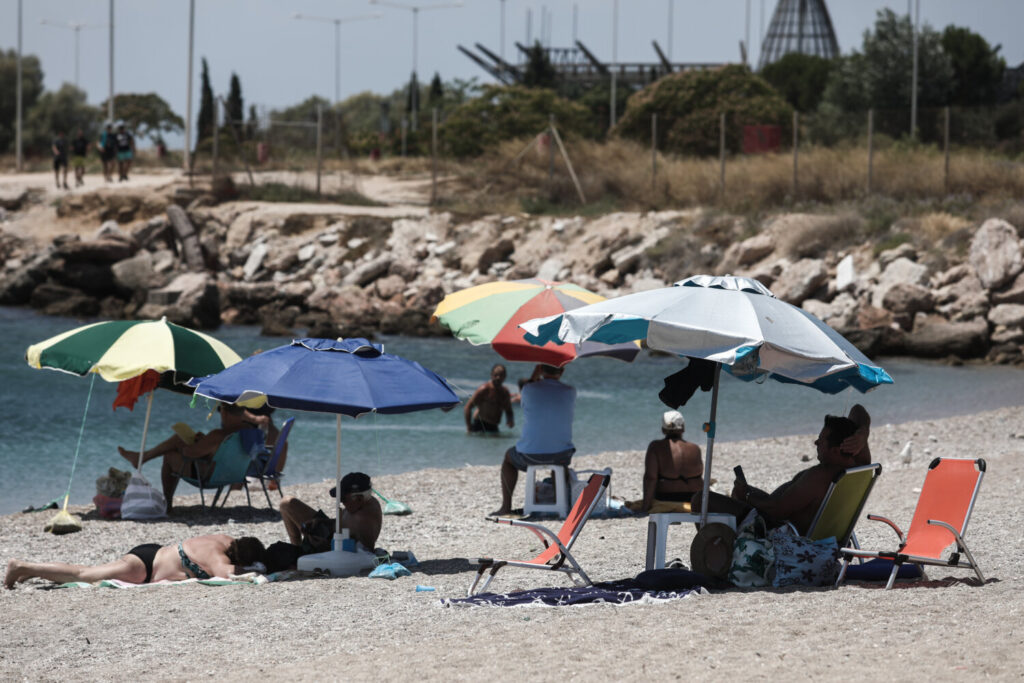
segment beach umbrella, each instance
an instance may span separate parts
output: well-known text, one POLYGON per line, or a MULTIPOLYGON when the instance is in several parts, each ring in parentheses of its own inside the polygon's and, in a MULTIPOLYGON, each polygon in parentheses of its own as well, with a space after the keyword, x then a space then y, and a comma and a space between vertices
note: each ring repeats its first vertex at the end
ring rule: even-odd
MULTIPOLYGON (((680 281, 673 286, 631 294, 522 324, 529 342, 543 344, 558 342, 573 344, 586 340, 614 343, 643 339, 651 349, 708 361, 714 364, 710 421, 704 426, 707 433, 706 474, 711 472, 720 371, 723 367, 734 376, 749 381, 767 378, 807 386, 826 393, 837 393, 850 387, 862 392, 893 381, 886 371, 871 361, 845 338, 809 312, 780 300, 762 283, 744 277, 699 275, 680 281)), ((706 515, 710 477, 704 476, 702 515, 706 515)))
POLYGON ((383 352, 382 348, 362 338, 332 340, 315 338, 295 339, 290 344, 256 354, 212 376, 190 381, 197 395, 225 402, 251 404, 262 401, 274 408, 337 414, 336 460, 337 514, 336 530, 340 535, 341 415, 355 417, 368 413, 396 414, 441 407, 452 407, 460 401, 445 379, 414 361, 383 352))
MULTIPOLYGON (((212 336, 162 320, 98 322, 73 329, 28 347, 25 358, 32 368, 57 370, 80 376, 91 374, 112 382, 132 380, 151 371, 161 374, 165 384, 179 385, 191 378, 217 372, 242 359, 232 349, 212 336)), ((140 474, 154 394, 150 390, 148 397, 137 469, 140 485, 148 486, 140 474)))
POLYGON ((560 367, 579 357, 601 355, 632 361, 641 349, 636 342, 610 344, 588 341, 570 345, 549 343, 539 346, 525 341, 523 331, 517 325, 530 319, 553 315, 605 300, 602 296, 574 284, 535 279, 491 282, 448 294, 438 305, 431 317, 450 330, 455 337, 477 345, 488 344, 506 360, 542 363, 560 367))

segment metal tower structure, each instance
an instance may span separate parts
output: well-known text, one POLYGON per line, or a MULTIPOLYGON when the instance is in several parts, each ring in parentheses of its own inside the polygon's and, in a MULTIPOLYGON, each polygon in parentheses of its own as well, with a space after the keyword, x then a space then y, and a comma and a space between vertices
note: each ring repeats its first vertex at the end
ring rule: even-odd
POLYGON ((785 55, 793 52, 822 57, 831 59, 839 56, 839 48, 832 22, 824 0, 779 0, 771 20, 764 42, 758 66, 759 70, 778 60, 785 55))

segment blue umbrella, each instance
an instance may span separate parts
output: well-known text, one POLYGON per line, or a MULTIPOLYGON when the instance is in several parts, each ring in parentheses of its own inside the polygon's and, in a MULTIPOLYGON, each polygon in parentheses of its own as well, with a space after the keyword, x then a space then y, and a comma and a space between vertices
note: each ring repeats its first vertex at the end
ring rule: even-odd
MULTIPOLYGON (((456 405, 460 401, 445 379, 414 361, 383 352, 382 347, 362 338, 332 340, 315 338, 295 339, 290 344, 251 356, 217 374, 191 381, 196 395, 230 403, 251 402, 263 398, 270 407, 337 414, 337 474, 338 506, 340 510, 341 448, 341 415, 357 416, 371 412, 394 414, 456 405)), ((337 527, 340 534, 340 513, 337 527)))

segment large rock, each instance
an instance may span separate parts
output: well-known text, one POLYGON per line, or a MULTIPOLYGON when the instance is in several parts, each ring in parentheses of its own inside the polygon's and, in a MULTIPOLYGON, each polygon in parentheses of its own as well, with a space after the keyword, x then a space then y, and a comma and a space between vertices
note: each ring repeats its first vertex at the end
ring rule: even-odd
POLYGON ((257 219, 258 211, 252 211, 241 214, 230 223, 225 240, 225 247, 230 252, 240 248, 249 242, 251 236, 257 219))
POLYGON ((181 244, 184 257, 189 269, 195 271, 203 270, 205 261, 196 231, 184 209, 177 205, 173 204, 167 207, 167 216, 181 244))
POLYGON ((55 259, 50 265, 49 275, 55 281, 67 286, 82 290, 92 295, 102 297, 114 293, 115 287, 114 279, 110 265, 102 262, 65 262, 60 259, 55 259))
POLYGON ((1018 304, 1001 304, 992 308, 989 312, 987 318, 991 323, 998 326, 1013 327, 1019 327, 1024 325, 1024 305, 1018 304))
POLYGON ((513 241, 509 239, 502 239, 497 242, 487 247, 479 256, 476 268, 478 273, 487 273, 494 264, 500 262, 506 262, 515 250, 515 245, 513 241))
POLYGON ((898 283, 889 289, 882 301, 884 308, 896 314, 907 314, 912 316, 918 312, 930 312, 934 306, 934 298, 931 291, 927 288, 919 285, 907 283, 898 283))
POLYGON ((915 324, 914 331, 906 336, 905 341, 906 352, 913 356, 926 357, 943 357, 952 355, 964 358, 972 358, 984 356, 989 347, 989 325, 982 317, 967 322, 950 322, 939 319, 930 319, 923 324, 915 324))
POLYGON ((827 281, 828 273, 824 261, 817 259, 802 259, 787 267, 778 277, 773 284, 772 291, 778 298, 791 304, 799 306, 827 281))
POLYGON ((1000 291, 991 293, 991 300, 993 304, 1024 304, 1024 272, 1022 272, 1004 289, 1000 291))
POLYGON ((363 263, 358 266, 343 279, 343 284, 348 285, 355 285, 359 287, 364 287, 387 273, 393 261, 393 257, 389 254, 385 254, 369 261, 363 263))
POLYGON ((842 333, 857 327, 858 302, 850 294, 843 292, 838 295, 830 302, 826 302, 815 299, 808 299, 803 302, 802 308, 820 319, 834 329, 842 333))
POLYGON ((0 305, 22 305, 28 303, 33 290, 45 280, 47 267, 52 257, 51 250, 46 250, 33 258, 28 262, 0 276, 0 305))
POLYGON ((854 258, 852 254, 848 254, 840 260, 836 267, 835 287, 837 292, 843 292, 851 290, 855 287, 857 277, 854 258))
POLYGON ((111 266, 111 271, 116 285, 123 289, 132 291, 141 290, 147 290, 155 286, 159 286, 159 282, 162 278, 154 271, 152 254, 148 251, 142 251, 132 257, 118 262, 111 266))
POLYGON ((1022 259, 1020 241, 1013 226, 1001 219, 992 218, 985 221, 975 234, 970 246, 968 260, 985 289, 997 289, 1010 282, 1024 268, 1024 259, 1022 259))
POLYGON ((134 253, 134 247, 131 241, 111 238, 82 241, 76 240, 62 242, 56 252, 68 262, 88 262, 113 263, 129 257, 134 253))
POLYGON ((29 190, 21 187, 9 186, 0 185, 0 207, 8 211, 19 211, 26 202, 29 196, 29 190))
POLYGON ((182 325, 204 329, 212 329, 220 324, 220 301, 219 290, 214 281, 204 273, 182 273, 163 288, 150 291, 146 304, 139 310, 138 315, 142 318, 158 318, 164 315, 171 321, 182 325))
POLYGON ((884 299, 889 290, 898 284, 906 284, 924 286, 928 285, 929 273, 927 266, 915 262, 905 257, 897 257, 887 265, 878 278, 878 283, 871 291, 871 304, 876 307, 884 307, 884 299))
POLYGON ((975 275, 970 274, 951 284, 934 291, 936 311, 955 321, 969 320, 978 317, 984 317, 987 313, 990 306, 987 292, 983 288, 981 282, 975 275))

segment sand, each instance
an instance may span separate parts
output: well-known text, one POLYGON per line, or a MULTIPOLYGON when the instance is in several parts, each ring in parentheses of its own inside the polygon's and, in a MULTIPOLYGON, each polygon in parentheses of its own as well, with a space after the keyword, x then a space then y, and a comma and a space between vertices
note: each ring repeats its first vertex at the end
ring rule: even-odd
MULTIPOLYGON (((413 551, 423 564, 412 576, 392 581, 362 578, 311 579, 254 586, 155 586, 121 591, 103 588, 55 589, 36 579, 0 593, 0 676, 3 680, 324 679, 612 679, 794 676, 830 679, 859 674, 873 680, 1019 678, 1024 668, 1024 602, 1020 551, 1024 512, 1018 501, 1023 473, 1024 429, 1018 407, 975 415, 897 425, 875 424, 871 440, 875 457, 885 468, 867 508, 907 526, 929 461, 934 457, 984 457, 990 466, 966 537, 988 580, 984 585, 903 586, 886 593, 876 586, 850 584, 838 589, 771 589, 718 592, 655 605, 444 609, 438 598, 463 596, 472 576, 467 556, 530 557, 540 548, 532 533, 483 521, 498 502, 498 466, 426 471, 374 478, 378 490, 413 507, 409 517, 386 517, 380 546, 413 551), (913 462, 899 463, 897 453, 912 438, 913 462), (416 584, 434 586, 437 592, 415 592, 416 584)), ((52 511, 6 516, 0 525, 0 559, 59 560, 88 563, 108 561, 143 541, 166 543, 203 533, 254 534, 268 543, 284 539, 283 527, 260 494, 253 518, 236 492, 225 511, 201 513, 197 495, 177 497, 181 516, 158 522, 103 521, 85 506, 75 510, 87 519, 82 533, 58 537, 41 532, 52 511)), ((644 569, 646 519, 592 519, 574 549, 594 581, 631 577, 644 569)), ((813 454, 812 435, 716 444, 714 471, 726 489, 733 465, 742 464, 750 483, 770 487, 804 466, 800 456, 813 454)), ((577 458, 576 468, 612 466, 614 496, 639 497, 642 459, 638 450, 577 458)), ((497 591, 567 584, 565 576, 506 568, 493 583, 497 591)), ((892 532, 878 523, 862 522, 857 529, 864 547, 891 545, 892 532)), ((286 492, 328 507, 327 484, 286 486, 286 492)), ((687 556, 692 527, 676 526, 669 537, 668 557, 687 556)), ((970 571, 932 568, 930 579, 969 578, 970 571)))

